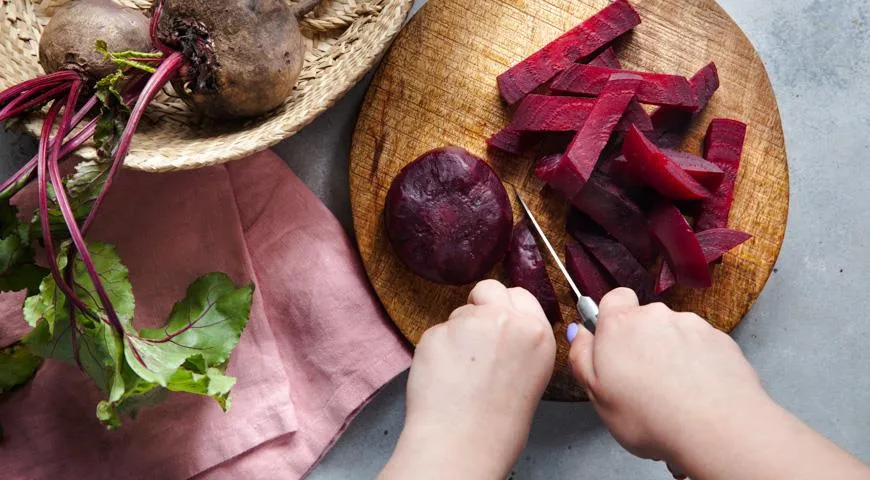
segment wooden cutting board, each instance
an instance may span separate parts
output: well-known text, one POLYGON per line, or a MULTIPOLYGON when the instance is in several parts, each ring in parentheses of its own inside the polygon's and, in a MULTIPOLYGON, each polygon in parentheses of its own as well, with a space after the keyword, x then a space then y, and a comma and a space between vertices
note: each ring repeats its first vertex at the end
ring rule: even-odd
MULTIPOLYGON (((411 342, 416 343, 427 328, 446 319, 453 309, 463 304, 471 287, 440 286, 415 276, 397 259, 384 234, 382 218, 384 198, 392 180, 402 167, 426 151, 447 144, 459 145, 489 161, 504 182, 512 184, 522 191, 558 250, 567 242, 564 226, 567 204, 556 195, 542 192, 543 185, 533 174, 533 161, 486 151, 485 139, 508 123, 509 118, 498 94, 495 76, 607 5, 607 0, 430 0, 402 32, 381 65, 368 92, 356 127, 350 161, 350 187, 356 235, 367 273, 391 318, 411 342)), ((775 97, 761 59, 740 29, 714 0, 633 0, 644 22, 618 43, 617 50, 625 68, 690 75, 713 59, 718 66, 722 85, 686 140, 684 150, 698 153, 709 119, 720 116, 742 120, 749 125, 729 226, 754 234, 753 239, 727 256, 714 272, 714 286, 706 291, 680 289, 667 296, 667 303, 677 310, 694 311, 724 331, 731 331, 748 311, 768 279, 784 238, 789 199, 788 169, 781 124, 775 97)), ((580 400, 585 397, 570 376, 564 334, 567 323, 578 319, 567 284, 553 265, 548 270, 562 301, 563 321, 555 326, 559 347, 556 370, 545 397, 555 400, 580 400)), ((520 208, 514 203, 514 216, 520 219, 520 208)), ((498 268, 490 276, 502 279, 498 268)))

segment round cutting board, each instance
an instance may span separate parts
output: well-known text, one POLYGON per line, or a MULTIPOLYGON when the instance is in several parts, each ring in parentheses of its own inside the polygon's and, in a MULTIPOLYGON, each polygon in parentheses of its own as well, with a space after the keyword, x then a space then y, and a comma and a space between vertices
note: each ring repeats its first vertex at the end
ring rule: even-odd
MULTIPOLYGON (((415 345, 427 328, 445 320, 453 309, 464 304, 472 286, 454 287, 434 284, 414 275, 397 259, 383 231, 383 204, 390 182, 403 166, 428 150, 448 144, 459 145, 489 161, 504 182, 520 189, 558 250, 567 242, 564 226, 568 207, 564 199, 545 190, 533 173, 533 161, 487 151, 485 139, 508 123, 508 114, 498 95, 496 76, 606 5, 607 0, 550 0, 546 2, 519 0, 430 0, 402 32, 381 65, 368 92, 355 130, 350 165, 350 186, 356 235, 367 273, 388 313, 404 334, 415 345)), ((706 290, 676 289, 666 299, 675 310, 694 311, 725 332, 734 328, 748 311, 768 279, 781 246, 786 225, 789 185, 783 134, 775 97, 761 60, 741 30, 714 0, 633 0, 643 23, 616 44, 624 68, 690 75, 712 60, 718 65, 722 85, 685 140, 684 149, 699 154, 705 129, 713 117, 735 118, 749 125, 729 226, 752 233, 753 239, 729 254, 714 272, 714 286, 706 290)), ((578 318, 567 284, 552 264, 548 270, 562 301, 563 321, 554 326, 559 345, 556 369, 545 398, 556 400, 582 400, 584 395, 571 378, 564 335, 566 324, 578 318)), ((519 220, 520 210, 514 199, 514 216, 519 220)), ((502 279, 498 268, 490 276, 502 279)))

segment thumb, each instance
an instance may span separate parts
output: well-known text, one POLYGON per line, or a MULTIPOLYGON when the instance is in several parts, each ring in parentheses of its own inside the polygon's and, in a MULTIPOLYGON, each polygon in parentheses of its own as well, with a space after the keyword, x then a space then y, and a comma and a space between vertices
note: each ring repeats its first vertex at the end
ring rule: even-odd
POLYGON ((578 324, 571 324, 569 327, 569 341, 571 341, 571 348, 569 354, 569 362, 571 366, 574 377, 585 390, 590 393, 590 385, 595 383, 596 374, 594 370, 593 357, 595 337, 592 333, 583 326, 578 324))

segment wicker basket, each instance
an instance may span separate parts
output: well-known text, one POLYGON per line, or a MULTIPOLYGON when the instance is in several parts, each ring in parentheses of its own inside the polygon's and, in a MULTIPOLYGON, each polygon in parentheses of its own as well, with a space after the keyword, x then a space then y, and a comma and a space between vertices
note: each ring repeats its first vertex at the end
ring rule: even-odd
MULTIPOLYGON (((300 22, 308 49, 303 70, 292 95, 280 109, 263 118, 244 122, 217 123, 197 116, 180 100, 164 93, 152 104, 135 137, 132 148, 125 162, 126 167, 153 172, 192 169, 235 160, 269 147, 294 134, 331 106, 369 70, 400 29, 412 4, 413 0, 323 0, 322 4, 300 22)), ((41 31, 56 8, 70 0, 0 0, 0 90, 42 74, 38 61, 38 43, 41 31)), ((43 120, 40 113, 23 124, 28 132, 38 136, 43 120)), ((152 0, 115 0, 119 3, 143 9, 149 8, 152 0)), ((86 145, 77 153, 84 158, 95 158, 96 152, 86 145)))

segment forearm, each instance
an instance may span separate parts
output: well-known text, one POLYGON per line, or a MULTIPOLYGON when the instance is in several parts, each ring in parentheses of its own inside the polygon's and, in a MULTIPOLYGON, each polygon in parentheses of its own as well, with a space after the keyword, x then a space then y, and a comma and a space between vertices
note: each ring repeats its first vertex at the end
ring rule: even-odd
POLYGON ((870 477, 870 468, 838 447, 832 442, 815 432, 795 417, 766 397, 746 411, 736 412, 728 421, 718 425, 705 426, 700 433, 691 435, 677 452, 674 460, 685 469, 690 478, 697 480, 728 480, 738 478, 749 478, 765 480, 813 480, 821 478, 835 478, 839 480, 864 480, 870 477))

